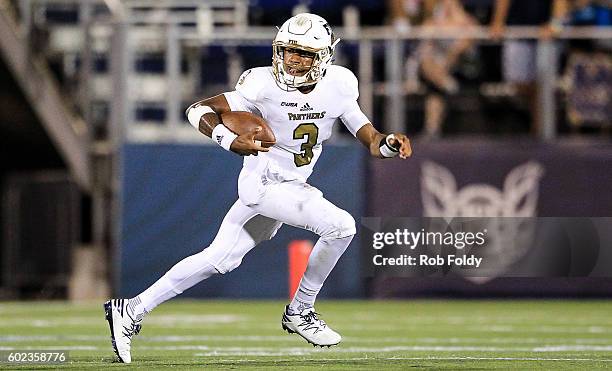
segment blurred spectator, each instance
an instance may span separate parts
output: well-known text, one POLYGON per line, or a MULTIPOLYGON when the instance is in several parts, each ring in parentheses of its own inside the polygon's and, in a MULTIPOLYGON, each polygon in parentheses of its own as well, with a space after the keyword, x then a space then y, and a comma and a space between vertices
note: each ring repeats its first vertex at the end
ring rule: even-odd
POLYGON ((582 25, 593 26, 608 26, 612 25, 612 1, 608 0, 573 0, 571 5, 570 24, 578 26, 582 25))
MULTIPOLYGON (((578 132, 580 128, 588 126, 599 127, 604 130, 609 130, 612 123, 612 58, 610 50, 609 40, 575 39, 569 41, 569 51, 564 75, 567 103, 565 107, 568 121, 573 132, 578 132)), ((612 1, 574 0, 572 5, 568 23, 573 26, 610 26, 612 22, 612 1)))
POLYGON ((280 27, 282 20, 286 19, 291 16, 294 7, 300 4, 300 1, 296 0, 256 0, 254 1, 249 1, 249 24, 254 25, 271 25, 280 27))
POLYGON ((353 0, 249 0, 249 11, 250 23, 256 25, 267 25, 280 26, 283 20, 291 15, 296 7, 303 7, 309 12, 322 16, 332 25, 341 25, 343 21, 342 16, 342 9, 348 6, 356 6, 360 12, 360 22, 362 26, 367 25, 381 25, 384 15, 385 9, 384 2, 377 0, 361 0, 357 1, 353 0))
MULTIPOLYGON (((435 137, 439 136, 442 124, 445 118, 446 108, 446 97, 458 92, 459 86, 454 74, 461 59, 472 47, 473 40, 465 38, 446 39, 433 39, 423 41, 418 48, 419 70, 420 81, 427 87, 427 95, 425 99, 425 117, 424 134, 428 137, 435 137)), ((476 27, 477 23, 474 18, 465 11, 459 0, 439 0, 433 2, 422 26, 437 29, 444 27, 449 27, 465 29, 476 27)))
POLYGON ((398 32, 403 33, 408 32, 411 25, 419 22, 420 20, 422 3, 431 1, 415 0, 388 0, 387 5, 390 24, 395 27, 398 32))
MULTIPOLYGON (((552 37, 557 32, 568 10, 568 0, 496 0, 490 28, 491 36, 495 39, 502 37, 505 31, 506 25, 513 26, 542 26, 541 37, 552 37)), ((532 133, 536 134, 540 132, 541 126, 539 119, 539 108, 537 96, 536 75, 536 44, 534 40, 509 40, 504 42, 502 55, 503 73, 504 79, 513 85, 516 91, 527 100, 531 116, 532 126, 531 124, 532 133)))
MULTIPOLYGON (((612 1, 577 0, 571 1, 570 13, 566 22, 573 26, 610 26, 612 23, 612 1)), ((592 52, 606 47, 602 45, 601 40, 585 39, 576 39, 569 42, 570 51, 575 51, 592 52)))

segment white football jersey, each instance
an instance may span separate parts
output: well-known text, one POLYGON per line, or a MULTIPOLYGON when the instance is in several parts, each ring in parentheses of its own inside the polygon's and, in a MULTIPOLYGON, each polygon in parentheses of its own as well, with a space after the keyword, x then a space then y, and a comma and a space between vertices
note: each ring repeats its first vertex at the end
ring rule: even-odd
POLYGON ((276 143, 267 153, 261 153, 257 156, 245 156, 244 161, 245 170, 255 170, 261 162, 273 162, 277 165, 283 179, 300 179, 304 181, 309 177, 322 151, 322 142, 331 136, 334 123, 339 118, 353 135, 364 125, 371 121, 362 113, 357 103, 358 93, 358 80, 351 71, 341 66, 329 66, 325 76, 310 93, 304 94, 297 90, 291 91, 282 90, 272 73, 272 67, 260 67, 247 70, 241 76, 233 92, 224 93, 232 111, 246 111, 259 115, 266 120, 276 136, 276 143))

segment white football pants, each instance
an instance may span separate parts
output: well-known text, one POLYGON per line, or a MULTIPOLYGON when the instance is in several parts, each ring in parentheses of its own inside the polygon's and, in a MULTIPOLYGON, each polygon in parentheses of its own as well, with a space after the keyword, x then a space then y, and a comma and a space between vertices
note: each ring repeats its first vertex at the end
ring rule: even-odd
POLYGON ((283 223, 311 231, 320 236, 311 253, 306 271, 300 285, 300 291, 308 293, 309 301, 314 302, 316 295, 339 258, 348 246, 356 232, 355 221, 351 215, 325 199, 319 190, 300 180, 280 181, 259 183, 256 198, 244 193, 254 189, 242 183, 239 187, 241 197, 234 204, 226 215, 213 242, 201 252, 186 258, 179 262, 154 284, 138 296, 148 312, 156 306, 218 272, 223 274, 231 271, 240 265, 244 256, 260 242, 271 239, 276 233, 283 223), (245 204, 244 199, 252 199, 252 204, 245 204))

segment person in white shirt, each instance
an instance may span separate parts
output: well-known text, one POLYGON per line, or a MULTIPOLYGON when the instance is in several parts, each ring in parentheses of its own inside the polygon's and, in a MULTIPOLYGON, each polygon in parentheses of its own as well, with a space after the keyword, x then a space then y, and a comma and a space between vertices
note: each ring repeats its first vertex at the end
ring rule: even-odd
POLYGON ((353 135, 368 148, 373 157, 407 159, 412 153, 409 139, 402 133, 385 135, 378 132, 358 106, 358 82, 353 73, 346 68, 332 65, 335 46, 338 42, 327 22, 317 15, 305 13, 292 17, 283 24, 273 42, 273 66, 249 69, 243 73, 234 90, 192 104, 187 111, 188 121, 203 134, 215 139, 224 149, 244 156, 244 165, 238 179, 238 199, 227 213, 213 242, 201 252, 183 259, 151 286, 132 299, 111 299, 104 306, 110 327, 113 347, 121 362, 131 363, 131 338, 139 331, 143 317, 156 306, 215 274, 229 272, 239 266, 244 256, 260 242, 272 238, 283 224, 306 229, 320 236, 311 253, 307 267, 294 298, 285 308, 281 323, 283 328, 290 333, 297 333, 313 345, 324 346, 337 345, 342 337, 320 319, 314 309, 315 299, 325 280, 356 233, 355 221, 351 215, 325 199, 320 191, 306 182, 322 151, 322 143, 331 136, 334 123, 339 118, 353 135), (230 111, 247 111, 259 115, 266 120, 277 138, 274 146, 266 149, 254 140, 255 131, 238 136, 222 124, 220 115, 230 111))

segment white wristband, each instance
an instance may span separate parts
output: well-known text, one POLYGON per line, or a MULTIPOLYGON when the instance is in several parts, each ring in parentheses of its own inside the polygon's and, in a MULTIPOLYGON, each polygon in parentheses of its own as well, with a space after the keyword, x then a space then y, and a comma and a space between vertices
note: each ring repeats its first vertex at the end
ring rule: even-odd
POLYGON ((220 123, 215 126, 212 132, 212 139, 216 141, 219 145, 225 149, 225 150, 230 151, 231 144, 238 136, 221 123, 220 123))
POLYGON ((207 113, 215 113, 213 109, 211 107, 204 105, 198 105, 196 106, 188 109, 187 114, 188 119, 189 123, 197 129, 199 130, 199 123, 202 116, 207 113))
POLYGON ((381 143, 379 149, 382 156, 388 158, 395 157, 399 154, 399 150, 393 147, 389 142, 389 140, 393 138, 394 140, 394 135, 390 134, 386 136, 386 138, 381 143))

